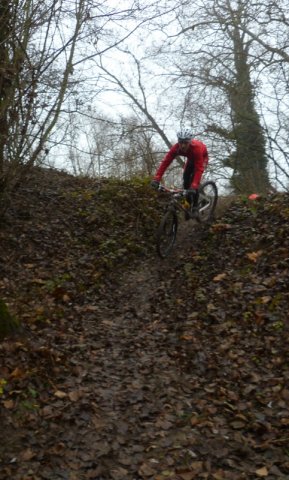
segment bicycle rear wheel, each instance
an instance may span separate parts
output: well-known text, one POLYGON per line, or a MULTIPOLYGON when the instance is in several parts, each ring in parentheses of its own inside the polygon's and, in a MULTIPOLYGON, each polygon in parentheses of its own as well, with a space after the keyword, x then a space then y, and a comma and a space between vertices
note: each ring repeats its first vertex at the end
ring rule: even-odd
POLYGON ((218 192, 217 187, 214 181, 208 181, 200 186, 199 193, 199 203, 198 207, 199 215, 199 221, 202 223, 208 223, 212 221, 216 207, 218 199, 218 192))
POLYGON ((178 218, 176 212, 172 210, 168 210, 163 217, 158 228, 156 235, 156 242, 157 252, 160 257, 163 258, 167 257, 171 251, 175 243, 178 225, 178 218))

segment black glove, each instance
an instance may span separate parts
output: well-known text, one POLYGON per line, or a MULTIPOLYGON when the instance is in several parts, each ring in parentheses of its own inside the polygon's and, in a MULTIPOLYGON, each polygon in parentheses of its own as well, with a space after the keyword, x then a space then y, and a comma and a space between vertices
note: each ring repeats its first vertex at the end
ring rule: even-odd
POLYGON ((152 180, 151 183, 151 187, 157 190, 158 190, 160 183, 160 182, 156 180, 152 180))

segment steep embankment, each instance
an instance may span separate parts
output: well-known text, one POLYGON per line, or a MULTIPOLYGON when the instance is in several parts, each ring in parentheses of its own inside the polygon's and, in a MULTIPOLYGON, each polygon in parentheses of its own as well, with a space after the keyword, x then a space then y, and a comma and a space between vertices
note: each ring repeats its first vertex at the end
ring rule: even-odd
POLYGON ((210 230, 183 223, 175 252, 169 260, 161 261, 154 255, 153 234, 160 210, 157 198, 145 185, 122 185, 109 182, 98 183, 50 173, 28 186, 19 194, 0 231, 1 253, 1 295, 26 325, 25 335, 0 344, 2 389, 0 404, 3 425, 0 478, 26 479, 113 480, 269 479, 289 479, 288 436, 289 413, 288 302, 288 195, 279 195, 255 203, 236 201, 210 230), (113 204, 119 215, 112 215, 113 204))

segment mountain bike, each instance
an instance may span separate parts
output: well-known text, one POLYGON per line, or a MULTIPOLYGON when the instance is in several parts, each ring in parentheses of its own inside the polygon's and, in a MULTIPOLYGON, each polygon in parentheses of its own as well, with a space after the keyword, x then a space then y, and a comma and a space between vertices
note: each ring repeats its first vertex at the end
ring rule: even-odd
POLYGON ((176 240, 178 225, 178 215, 181 211, 189 219, 197 221, 198 223, 209 224, 213 218, 218 199, 218 192, 217 187, 214 181, 207 181, 199 186, 199 195, 197 209, 193 208, 186 199, 190 190, 170 189, 162 185, 159 186, 158 191, 167 193, 169 196, 169 200, 162 218, 156 233, 156 245, 158 255, 162 258, 166 258, 173 248, 176 240))

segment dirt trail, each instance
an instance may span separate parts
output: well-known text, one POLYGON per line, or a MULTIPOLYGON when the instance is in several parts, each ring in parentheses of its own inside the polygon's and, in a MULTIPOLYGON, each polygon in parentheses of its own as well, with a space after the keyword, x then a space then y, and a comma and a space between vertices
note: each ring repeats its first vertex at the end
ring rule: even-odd
POLYGON ((196 455, 189 449, 192 442, 192 432, 186 421, 182 426, 182 418, 195 409, 193 403, 194 375, 182 372, 177 357, 176 349, 178 344, 180 327, 168 313, 164 314, 158 296, 167 296, 167 304, 177 301, 166 288, 174 280, 175 270, 183 259, 185 249, 191 248, 192 237, 197 234, 191 223, 181 225, 175 250, 169 259, 161 260, 155 256, 138 264, 120 276, 114 288, 106 297, 106 305, 102 304, 101 311, 86 326, 88 336, 98 339, 85 359, 86 367, 94 380, 90 387, 94 393, 96 409, 96 430, 94 434, 97 441, 97 449, 101 445, 100 452, 95 449, 95 443, 91 445, 90 438, 86 436, 86 453, 90 452, 98 457, 97 478, 120 479, 154 478, 176 461, 175 456, 181 464, 185 457, 196 455))
MULTIPOLYGON (((1 292, 13 301, 28 326, 26 337, 4 341, 0 346, 2 364, 1 377, 6 378, 0 404, 2 416, 2 447, 0 451, 0 480, 255 480, 261 477, 271 480, 289 480, 288 443, 288 315, 288 265, 287 198, 273 199, 253 207, 240 202, 232 211, 231 224, 218 225, 217 233, 210 236, 204 227, 192 228, 192 222, 181 223, 174 252, 165 260, 160 260, 154 252, 144 248, 139 255, 129 255, 136 242, 133 236, 135 221, 120 207, 121 223, 112 226, 107 196, 103 204, 87 187, 77 190, 69 178, 69 189, 51 194, 50 211, 46 202, 31 202, 39 209, 23 219, 16 211, 0 232, 3 251, 1 292), (119 253, 115 246, 127 226, 124 248, 133 262, 115 270, 104 270, 119 253)), ((151 227, 152 204, 146 216, 151 227)))

